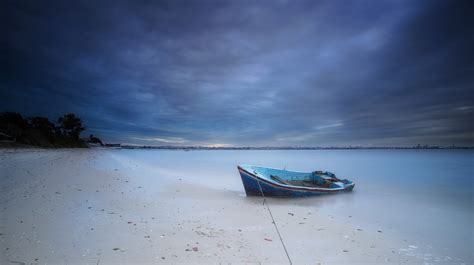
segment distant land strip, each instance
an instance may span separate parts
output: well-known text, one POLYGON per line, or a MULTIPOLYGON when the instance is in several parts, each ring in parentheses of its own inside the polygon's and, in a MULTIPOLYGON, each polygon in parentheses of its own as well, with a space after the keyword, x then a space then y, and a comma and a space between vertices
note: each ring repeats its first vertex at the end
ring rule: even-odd
POLYGON ((113 147, 127 149, 156 149, 179 150, 361 150, 384 149, 419 149, 423 150, 428 149, 474 149, 474 146, 417 146, 409 147, 387 146, 376 146, 372 147, 364 146, 355 146, 333 147, 315 147, 293 146, 278 146, 254 147, 250 146, 244 147, 219 147, 197 146, 158 146, 138 145, 116 144, 105 144, 105 147, 113 147))

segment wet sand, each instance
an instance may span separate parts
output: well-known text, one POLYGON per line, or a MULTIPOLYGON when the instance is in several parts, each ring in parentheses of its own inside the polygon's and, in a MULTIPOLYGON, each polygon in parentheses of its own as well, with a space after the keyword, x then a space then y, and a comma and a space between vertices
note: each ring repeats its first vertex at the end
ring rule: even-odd
MULTIPOLYGON (((424 259, 414 254, 418 247, 392 233, 374 227, 369 229, 354 225, 351 221, 352 216, 347 214, 329 215, 296 200, 288 204, 288 199, 267 199, 267 205, 263 204, 263 198, 243 196, 243 189, 238 191, 201 185, 193 176, 179 175, 179 167, 172 175, 162 171, 158 165, 143 164, 136 160, 119 159, 113 154, 121 150, 22 150, 2 149, 0 153, 0 264, 120 264, 182 263, 191 264, 290 264, 266 206, 270 209, 293 264, 378 264, 423 263, 424 259)), ((239 177, 235 169, 235 179, 239 177)))

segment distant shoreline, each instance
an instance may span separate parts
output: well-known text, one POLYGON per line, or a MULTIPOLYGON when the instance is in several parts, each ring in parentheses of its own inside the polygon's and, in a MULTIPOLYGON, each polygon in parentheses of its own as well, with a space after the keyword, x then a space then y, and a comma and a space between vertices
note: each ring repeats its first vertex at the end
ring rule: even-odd
MULTIPOLYGON (((146 149, 169 150, 183 150, 187 151, 196 150, 395 150, 431 150, 435 149, 450 150, 473 150, 474 146, 436 146, 404 147, 390 146, 386 147, 382 146, 371 147, 363 146, 335 147, 287 147, 283 146, 279 147, 278 146, 258 147, 253 147, 249 146, 243 147, 218 147, 196 146, 146 146, 119 144, 104 144, 103 146, 87 144, 89 148, 103 148, 107 149, 109 148, 122 149, 146 149)), ((7 149, 14 148, 27 149, 31 148, 38 149, 53 149, 76 148, 80 147, 44 147, 4 141, 0 141, 0 149, 7 149)))
POLYGON ((144 146, 122 145, 106 146, 107 147, 112 147, 124 149, 154 149, 177 150, 367 150, 400 149, 428 150, 437 149, 474 149, 474 146, 453 146, 445 147, 435 146, 413 147, 362 147, 364 146, 356 147, 217 147, 195 146, 144 146))

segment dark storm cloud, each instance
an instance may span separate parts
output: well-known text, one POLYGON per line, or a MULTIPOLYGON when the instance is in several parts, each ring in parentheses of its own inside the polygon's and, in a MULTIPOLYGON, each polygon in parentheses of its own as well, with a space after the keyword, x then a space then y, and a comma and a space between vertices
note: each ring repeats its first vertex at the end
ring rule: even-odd
POLYGON ((271 2, 261 1, 149 1, 47 2, 6 1, 2 3, 4 14, 2 52, 1 101, 2 109, 53 117, 72 111, 84 118, 90 131, 112 141, 154 144, 309 145, 412 145, 417 143, 440 144, 474 144, 472 121, 474 112, 472 34, 469 1, 288 1, 271 2))

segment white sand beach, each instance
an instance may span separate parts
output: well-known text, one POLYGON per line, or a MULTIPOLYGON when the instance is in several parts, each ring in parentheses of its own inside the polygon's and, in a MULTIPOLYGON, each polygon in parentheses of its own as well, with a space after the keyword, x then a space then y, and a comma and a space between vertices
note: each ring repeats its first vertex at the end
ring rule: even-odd
MULTIPOLYGON (((42 150, 2 149, 0 153, 0 264, 139 264, 169 263, 178 264, 290 264, 262 197, 245 197, 235 165, 220 171, 224 176, 212 176, 207 180, 199 181, 215 171, 198 158, 203 152, 156 151, 155 156, 184 157, 182 162, 167 163, 164 157, 160 163, 147 163, 128 155, 126 150, 94 149, 42 150), (186 163, 194 158, 197 162, 189 169, 186 163)), ((446 248, 445 253, 436 251, 436 241, 430 250, 428 245, 417 242, 415 237, 386 225, 361 221, 357 211, 347 212, 329 210, 351 202, 356 193, 327 196, 319 200, 266 199, 293 264, 433 264, 459 264, 473 262, 464 250, 457 258, 454 250, 446 248)), ((208 164, 219 163, 218 155, 209 159, 208 164)), ((472 242, 472 235, 467 232, 467 242, 472 242)))

